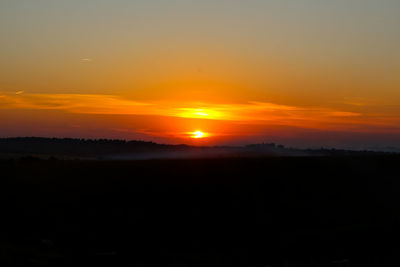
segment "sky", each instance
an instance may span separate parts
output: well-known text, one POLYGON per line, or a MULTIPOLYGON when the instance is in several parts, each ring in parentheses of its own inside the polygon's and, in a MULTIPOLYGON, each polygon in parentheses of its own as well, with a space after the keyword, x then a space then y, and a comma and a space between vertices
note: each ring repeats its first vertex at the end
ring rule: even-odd
POLYGON ((400 146, 400 21, 400 1, 394 0, 150 0, 143 1, 124 0, 0 0, 0 137, 29 136, 138 139, 163 143, 205 145, 243 144, 259 142, 277 142, 299 147, 327 146, 357 148, 392 146, 400 146), (200 139, 194 132, 204 132, 200 139))

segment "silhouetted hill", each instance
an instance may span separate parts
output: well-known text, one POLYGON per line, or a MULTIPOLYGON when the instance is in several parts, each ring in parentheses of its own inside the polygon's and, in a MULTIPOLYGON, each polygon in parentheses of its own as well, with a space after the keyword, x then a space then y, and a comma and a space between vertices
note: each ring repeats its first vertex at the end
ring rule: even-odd
POLYGON ((338 156, 373 155, 384 154, 384 152, 360 151, 356 151, 332 149, 303 149, 287 148, 282 145, 277 145, 273 143, 252 144, 242 147, 219 146, 215 147, 158 144, 153 142, 139 141, 132 141, 105 139, 98 139, 94 140, 90 139, 58 138, 24 137, 16 138, 4 138, 0 139, 0 156, 17 157, 26 156, 49 157, 84 158, 101 159, 123 160, 142 159, 167 158, 204 158, 227 157, 249 157, 272 156, 338 156))
POLYGON ((26 137, 19 137, 17 138, 4 138, 0 139, 0 153, 17 154, 55 155, 76 156, 90 157, 115 154, 133 153, 131 152, 141 153, 150 151, 175 150, 180 150, 185 149, 189 146, 183 145, 169 145, 157 144, 152 142, 138 141, 112 140, 113 139, 98 139, 94 140, 90 139, 56 138, 26 137))
POLYGON ((1 171, 0 194, 2 217, 0 221, 0 266, 75 266, 79 263, 100 266, 252 266, 256 267, 341 266, 398 266, 400 228, 398 167, 400 163, 400 155, 363 151, 351 151, 331 149, 301 150, 270 143, 254 144, 243 147, 196 147, 184 145, 166 145, 140 141, 39 138, 0 138, 0 167, 1 171), (92 159, 101 158, 102 160, 68 160, 69 158, 92 159), (158 158, 142 161, 130 160, 158 158))

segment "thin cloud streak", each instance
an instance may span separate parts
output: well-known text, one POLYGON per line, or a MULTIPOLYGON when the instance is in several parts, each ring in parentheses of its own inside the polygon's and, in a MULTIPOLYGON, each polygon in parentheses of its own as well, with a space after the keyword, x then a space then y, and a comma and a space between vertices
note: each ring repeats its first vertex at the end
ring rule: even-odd
POLYGON ((82 57, 81 62, 85 63, 89 63, 93 61, 91 58, 83 58, 82 57))
POLYGON ((399 115, 394 114, 365 113, 321 107, 301 107, 254 101, 241 104, 220 104, 196 102, 146 101, 135 101, 111 95, 81 94, 21 94, 17 95, 5 94, 0 97, 0 109, 58 110, 71 113, 84 114, 142 115, 153 115, 186 118, 242 122, 256 124, 274 124, 326 129, 332 127, 352 128, 356 125, 368 125, 400 127, 399 115))

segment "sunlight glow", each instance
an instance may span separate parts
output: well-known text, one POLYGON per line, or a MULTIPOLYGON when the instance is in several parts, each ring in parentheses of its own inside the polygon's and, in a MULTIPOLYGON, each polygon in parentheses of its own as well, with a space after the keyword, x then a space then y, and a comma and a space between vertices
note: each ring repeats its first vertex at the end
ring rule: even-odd
POLYGON ((191 134, 191 138, 196 138, 194 139, 203 138, 207 136, 206 133, 205 133, 201 131, 197 131, 189 133, 191 134))
POLYGON ((179 108, 180 112, 177 114, 179 117, 192 118, 214 119, 223 119, 225 114, 221 111, 209 108, 179 108))

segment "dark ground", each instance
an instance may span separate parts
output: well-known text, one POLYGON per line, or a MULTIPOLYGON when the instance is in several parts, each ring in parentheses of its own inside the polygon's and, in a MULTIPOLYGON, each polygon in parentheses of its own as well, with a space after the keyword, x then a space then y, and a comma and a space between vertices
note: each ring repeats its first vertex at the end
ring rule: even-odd
POLYGON ((85 161, 37 160, 33 158, 0 161, 1 224, 0 233, 0 266, 86 265, 91 266, 300 266, 400 266, 400 156, 382 155, 383 156, 302 157, 190 160, 106 161, 85 161))

